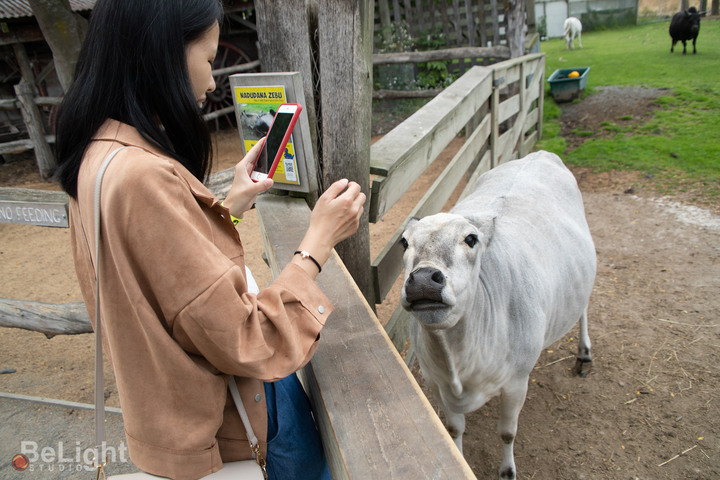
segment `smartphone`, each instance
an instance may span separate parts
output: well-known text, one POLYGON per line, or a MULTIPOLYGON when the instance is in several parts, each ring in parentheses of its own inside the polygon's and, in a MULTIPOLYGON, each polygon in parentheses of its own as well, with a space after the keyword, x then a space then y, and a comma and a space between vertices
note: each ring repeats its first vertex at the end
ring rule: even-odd
POLYGON ((302 109, 301 104, 288 103, 280 105, 272 122, 264 143, 254 165, 250 176, 253 181, 257 182, 273 176, 279 162, 284 156, 286 146, 290 138, 293 129, 302 109))

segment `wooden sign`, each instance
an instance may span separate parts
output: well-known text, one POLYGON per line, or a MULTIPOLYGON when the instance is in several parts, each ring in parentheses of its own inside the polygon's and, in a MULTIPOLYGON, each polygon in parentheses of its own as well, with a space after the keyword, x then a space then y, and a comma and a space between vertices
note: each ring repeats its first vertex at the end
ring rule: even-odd
POLYGON ((229 77, 233 95, 239 133, 244 151, 247 152, 261 138, 266 135, 278 106, 283 103, 299 103, 304 107, 294 129, 284 157, 273 177, 275 189, 306 193, 317 191, 316 168, 301 78, 299 72, 288 72, 286 73, 266 73, 236 74, 229 77))
POLYGON ((69 226, 67 200, 67 195, 61 192, 32 190, 17 188, 0 188, 0 223, 6 223, 66 228, 69 226))

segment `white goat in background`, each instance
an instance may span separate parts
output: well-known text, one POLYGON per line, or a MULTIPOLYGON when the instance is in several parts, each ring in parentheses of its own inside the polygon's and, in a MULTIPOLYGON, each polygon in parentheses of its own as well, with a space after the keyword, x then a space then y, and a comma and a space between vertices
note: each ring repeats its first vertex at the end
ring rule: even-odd
POLYGON ((564 23, 564 35, 566 42, 567 48, 568 50, 573 49, 573 42, 576 36, 578 40, 579 49, 582 49, 581 37, 582 27, 581 21, 575 17, 568 17, 564 23))

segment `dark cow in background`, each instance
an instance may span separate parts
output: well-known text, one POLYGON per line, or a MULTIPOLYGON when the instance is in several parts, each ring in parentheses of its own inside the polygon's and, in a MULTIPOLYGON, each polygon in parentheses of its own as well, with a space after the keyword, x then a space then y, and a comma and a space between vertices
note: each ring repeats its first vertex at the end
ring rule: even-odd
POLYGON ((699 33, 700 19, 700 14, 695 7, 690 7, 688 10, 679 12, 674 15, 669 26, 669 33, 672 39, 671 50, 673 54, 675 44, 680 40, 683 45, 683 55, 686 55, 686 42, 692 39, 693 45, 693 54, 696 54, 696 40, 699 33))

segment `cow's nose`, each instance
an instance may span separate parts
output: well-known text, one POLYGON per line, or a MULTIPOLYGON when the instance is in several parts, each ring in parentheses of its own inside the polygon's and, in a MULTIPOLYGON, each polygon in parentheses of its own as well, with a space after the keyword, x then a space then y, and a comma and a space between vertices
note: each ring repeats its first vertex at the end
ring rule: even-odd
POLYGON ((421 268, 409 274, 405 287, 407 299, 411 302, 419 300, 425 300, 442 301, 442 290, 445 285, 445 276, 440 270, 432 268, 421 268))
POLYGON ((441 271, 437 269, 431 268, 421 268, 409 274, 409 282, 417 282, 439 286, 441 289, 445 284, 445 277, 441 271))

